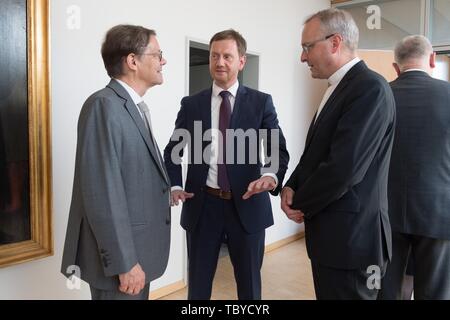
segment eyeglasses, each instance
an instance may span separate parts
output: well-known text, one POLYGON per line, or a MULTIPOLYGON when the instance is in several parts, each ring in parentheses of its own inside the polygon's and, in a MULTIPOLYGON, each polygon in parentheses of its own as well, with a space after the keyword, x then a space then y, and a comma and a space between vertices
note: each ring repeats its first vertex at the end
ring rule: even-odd
POLYGON ((163 53, 160 49, 159 52, 153 53, 142 53, 137 55, 148 55, 158 57, 160 62, 162 61, 163 57, 163 53))
POLYGON ((306 43, 302 44, 302 48, 304 53, 308 54, 309 52, 314 46, 316 44, 319 42, 324 41, 330 38, 335 35, 337 34, 335 33, 333 33, 321 39, 319 39, 309 43, 306 43))

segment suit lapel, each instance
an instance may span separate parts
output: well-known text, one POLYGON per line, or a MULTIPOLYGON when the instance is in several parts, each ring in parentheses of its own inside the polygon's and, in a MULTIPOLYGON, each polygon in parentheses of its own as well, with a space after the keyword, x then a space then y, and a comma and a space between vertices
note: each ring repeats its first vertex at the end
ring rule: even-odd
POLYGON ((316 112, 313 118, 309 127, 305 144, 305 152, 310 143, 312 136, 315 121, 316 115, 317 117, 317 112, 316 112))
POLYGON ((245 105, 245 103, 247 91, 244 86, 240 85, 238 89, 232 114, 230 122, 230 128, 233 129, 237 129, 239 126, 239 122, 242 115, 242 105, 245 105))
POLYGON ((205 93, 201 95, 201 98, 198 105, 201 110, 202 127, 203 133, 208 130, 211 129, 211 120, 212 114, 211 107, 212 109, 211 103, 212 87, 211 89, 204 92, 205 93))
MULTIPOLYGON (((199 101, 198 106, 200 113, 200 118, 202 122, 202 152, 204 153, 207 146, 211 144, 211 135, 205 136, 205 132, 211 129, 212 107, 211 103, 212 95, 212 88, 208 89, 200 97, 199 101), (210 140, 206 141, 208 139, 203 139, 203 135, 210 140)), ((208 154, 204 154, 206 163, 210 162, 211 153, 206 153, 208 154)))
POLYGON ((157 152, 159 152, 155 147, 151 140, 150 133, 145 126, 144 122, 138 111, 137 107, 129 95, 126 91, 120 84, 113 80, 106 86, 114 91, 117 95, 126 100, 125 107, 133 120, 145 142, 150 153, 161 173, 166 182, 170 185, 167 173, 165 169, 161 167, 157 152))
POLYGON ((338 96, 340 96, 342 91, 347 87, 349 81, 358 73, 364 69, 368 69, 364 61, 360 61, 347 72, 337 87, 333 92, 327 101, 319 115, 319 116, 315 122, 312 122, 309 130, 305 145, 305 154, 319 126, 322 119, 323 119, 327 112, 330 112, 333 108, 334 102, 338 96))

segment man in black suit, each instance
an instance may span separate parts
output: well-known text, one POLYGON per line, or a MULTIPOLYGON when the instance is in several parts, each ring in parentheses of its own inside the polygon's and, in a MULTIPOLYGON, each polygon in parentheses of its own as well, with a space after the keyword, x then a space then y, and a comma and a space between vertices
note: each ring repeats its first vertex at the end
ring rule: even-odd
POLYGON ((395 107, 392 92, 383 77, 367 68, 364 62, 355 57, 359 34, 357 26, 349 13, 335 8, 318 12, 306 21, 302 35, 302 61, 309 65, 313 78, 328 79, 329 87, 309 128, 304 151, 299 163, 282 191, 282 208, 289 218, 299 223, 305 221, 306 242, 308 254, 311 260, 316 295, 317 299, 377 299, 380 278, 390 257, 391 237, 387 206, 387 187, 388 169, 394 133, 395 107))
POLYGON ((395 48, 395 68, 399 77, 391 85, 396 103, 397 122, 389 175, 389 212, 393 238, 393 250, 392 261, 382 282, 381 299, 399 299, 401 295, 402 280, 409 258, 414 270, 414 299, 450 299, 450 133, 449 129, 450 119, 450 83, 435 79, 430 76, 435 65, 435 54, 431 45, 427 38, 415 35, 404 38, 395 48))
POLYGON ((273 195, 279 195, 289 159, 284 137, 279 126, 276 112, 270 95, 244 86, 238 82, 238 74, 244 67, 246 60, 246 41, 236 30, 225 30, 214 35, 210 42, 210 72, 214 81, 211 87, 195 95, 183 98, 176 122, 174 135, 165 149, 164 156, 172 187, 172 200, 174 204, 184 201, 181 218, 181 225, 186 230, 189 264, 189 280, 188 299, 209 299, 222 241, 226 237, 228 247, 236 281, 239 299, 261 299, 261 278, 260 273, 264 252, 265 229, 273 224, 273 219, 269 192, 273 195), (177 146, 182 132, 188 132, 192 139, 189 147, 189 163, 184 191, 181 166, 178 161, 180 150, 177 146), (266 140, 265 150, 270 159, 264 167, 258 157, 260 153, 259 143, 260 139, 266 140), (242 135, 244 131, 250 135, 246 138, 242 135), (268 133, 264 139, 262 132, 268 133), (209 135, 210 139, 201 139, 209 135))

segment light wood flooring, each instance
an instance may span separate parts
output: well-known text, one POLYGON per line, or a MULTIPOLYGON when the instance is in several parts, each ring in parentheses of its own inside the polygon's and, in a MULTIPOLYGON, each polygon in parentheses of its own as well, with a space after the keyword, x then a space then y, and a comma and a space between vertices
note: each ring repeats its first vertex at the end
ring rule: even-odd
MULTIPOLYGON (((262 270, 262 299, 271 300, 314 300, 315 297, 310 262, 307 256, 304 238, 296 241, 265 254, 262 270)), ((213 286, 212 300, 233 300, 237 299, 236 290, 236 286, 233 274, 233 269, 228 256, 220 257, 213 286)), ((160 299, 163 300, 184 300, 187 296, 187 287, 181 290, 160 299)))

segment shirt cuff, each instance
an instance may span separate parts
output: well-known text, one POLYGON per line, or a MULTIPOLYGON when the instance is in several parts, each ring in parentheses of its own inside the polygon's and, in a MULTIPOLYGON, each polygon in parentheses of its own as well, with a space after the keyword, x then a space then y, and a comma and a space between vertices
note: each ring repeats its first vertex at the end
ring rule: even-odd
POLYGON ((183 191, 183 188, 180 186, 174 186, 172 187, 171 188, 171 192, 176 191, 183 191))
POLYGON ((276 186, 275 187, 272 191, 276 190, 276 189, 278 185, 278 179, 276 175, 272 173, 266 173, 261 176, 263 177, 268 176, 274 178, 275 182, 276 182, 276 186))

